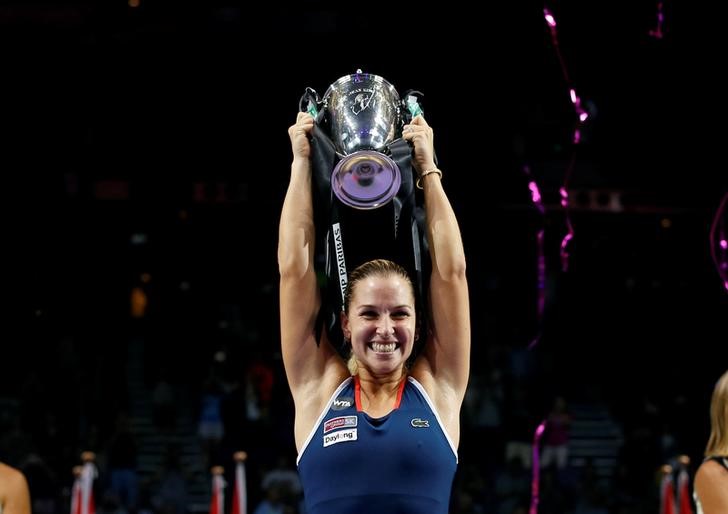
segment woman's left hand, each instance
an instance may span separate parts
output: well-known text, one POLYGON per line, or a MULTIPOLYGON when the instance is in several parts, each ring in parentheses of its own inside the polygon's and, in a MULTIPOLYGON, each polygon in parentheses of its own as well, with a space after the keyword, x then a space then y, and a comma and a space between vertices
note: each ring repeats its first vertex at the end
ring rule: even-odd
POLYGON ((434 157, 434 135, 433 130, 427 123, 421 114, 412 119, 411 123, 403 126, 403 139, 410 142, 413 146, 414 152, 413 164, 419 176, 423 171, 435 168, 434 157))

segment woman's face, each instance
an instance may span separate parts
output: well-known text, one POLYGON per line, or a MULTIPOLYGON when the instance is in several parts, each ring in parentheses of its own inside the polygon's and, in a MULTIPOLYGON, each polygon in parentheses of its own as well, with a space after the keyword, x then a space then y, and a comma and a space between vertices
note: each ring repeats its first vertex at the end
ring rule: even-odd
POLYGON ((359 364, 375 375, 384 375, 400 370, 411 354, 416 336, 416 323, 414 299, 410 284, 400 276, 394 274, 369 276, 356 283, 347 314, 342 315, 342 324, 344 335, 351 343, 353 352, 359 364))

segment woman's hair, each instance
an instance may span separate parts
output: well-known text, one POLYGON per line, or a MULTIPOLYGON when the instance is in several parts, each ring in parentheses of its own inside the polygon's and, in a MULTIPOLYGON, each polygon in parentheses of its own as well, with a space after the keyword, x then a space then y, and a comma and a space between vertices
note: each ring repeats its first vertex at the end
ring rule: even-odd
MULTIPOLYGON (((414 286, 406 270, 400 265, 392 261, 384 259, 376 259, 361 264, 350 273, 347 287, 344 298, 344 312, 348 314, 355 287, 361 281, 372 276, 389 276, 394 275, 400 277, 408 284, 413 297, 416 298, 414 286)), ((347 361, 347 367, 352 375, 356 375, 358 370, 355 357, 352 351, 347 361)))
POLYGON ((719 379, 715 386, 712 396, 710 409, 711 421, 711 433, 705 451, 705 456, 724 456, 728 455, 728 370, 719 379))
POLYGON ((352 271, 349 277, 348 283, 344 298, 344 311, 348 314, 352 296, 356 285, 362 280, 372 276, 388 276, 393 275, 401 277, 409 286, 414 299, 415 296, 413 284, 406 270, 400 265, 392 261, 384 259, 375 259, 362 264, 352 271))

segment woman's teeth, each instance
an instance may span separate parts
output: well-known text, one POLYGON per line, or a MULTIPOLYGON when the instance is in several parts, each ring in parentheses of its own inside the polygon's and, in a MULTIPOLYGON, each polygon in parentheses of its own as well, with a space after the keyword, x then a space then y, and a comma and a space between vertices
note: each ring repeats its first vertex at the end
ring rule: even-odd
POLYGON ((373 343, 372 348, 375 352, 382 353, 386 353, 393 352, 396 347, 396 343, 373 343))

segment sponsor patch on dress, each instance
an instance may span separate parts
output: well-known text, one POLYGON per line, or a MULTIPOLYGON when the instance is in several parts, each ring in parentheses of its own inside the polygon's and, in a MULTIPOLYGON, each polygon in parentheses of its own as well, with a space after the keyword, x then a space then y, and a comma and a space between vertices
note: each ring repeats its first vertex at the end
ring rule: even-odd
POLYGON ((329 432, 340 428, 353 427, 357 427, 357 416, 341 416, 339 417, 333 418, 326 421, 324 423, 323 433, 325 434, 329 432))
POLYGON ((343 442, 349 442, 357 440, 357 428, 351 428, 349 429, 341 430, 331 434, 323 436, 323 446, 326 447, 343 442))
POLYGON ((331 407, 333 411, 343 410, 352 407, 354 404, 354 400, 350 397, 340 397, 335 399, 331 407))

